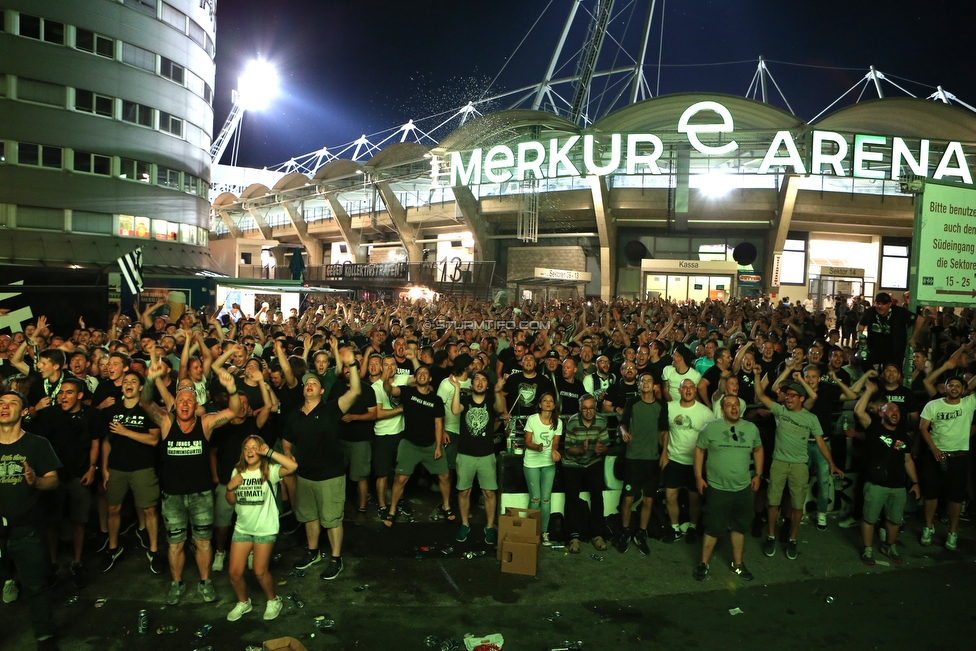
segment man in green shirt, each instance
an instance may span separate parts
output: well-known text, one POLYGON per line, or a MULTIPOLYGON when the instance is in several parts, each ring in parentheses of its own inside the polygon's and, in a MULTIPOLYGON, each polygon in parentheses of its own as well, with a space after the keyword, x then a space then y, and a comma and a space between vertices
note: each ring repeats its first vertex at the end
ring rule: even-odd
POLYGON ((744 533, 749 529, 753 514, 754 494, 760 487, 759 475, 750 475, 749 465, 751 456, 757 469, 763 468, 763 449, 758 429, 754 424, 740 420, 740 407, 737 396, 724 396, 721 405, 723 418, 708 423, 700 432, 694 453, 694 467, 697 489, 707 500, 704 519, 705 534, 703 539, 702 560, 696 567, 694 577, 700 581, 705 579, 708 573, 710 558, 719 537, 729 530, 734 554, 729 570, 749 582, 755 577, 743 564, 744 533))
MULTIPOLYGON (((808 453, 808 442, 814 442, 829 465, 830 473, 843 478, 844 474, 834 463, 830 451, 823 438, 823 433, 818 418, 802 406, 808 398, 816 400, 816 395, 809 386, 801 382, 793 382, 783 386, 784 404, 774 403, 765 393, 757 391, 757 397, 772 413, 776 422, 775 443, 770 471, 768 494, 768 533, 763 552, 769 557, 775 556, 775 529, 784 487, 788 485, 790 491, 792 508, 790 526, 790 535, 786 550, 787 559, 795 560, 797 556, 797 538, 800 521, 804 511, 807 485, 809 478, 808 453)), ((757 366, 756 373, 757 382, 761 380, 760 371, 757 366)))

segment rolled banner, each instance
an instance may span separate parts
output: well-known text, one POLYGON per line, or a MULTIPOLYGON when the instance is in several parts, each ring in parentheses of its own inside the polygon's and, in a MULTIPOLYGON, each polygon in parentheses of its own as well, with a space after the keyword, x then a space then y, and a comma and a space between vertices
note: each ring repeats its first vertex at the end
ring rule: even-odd
POLYGON ((186 303, 186 297, 183 292, 173 291, 169 291, 167 298, 167 304, 169 307, 169 320, 173 323, 177 323, 181 317, 185 309, 186 303))

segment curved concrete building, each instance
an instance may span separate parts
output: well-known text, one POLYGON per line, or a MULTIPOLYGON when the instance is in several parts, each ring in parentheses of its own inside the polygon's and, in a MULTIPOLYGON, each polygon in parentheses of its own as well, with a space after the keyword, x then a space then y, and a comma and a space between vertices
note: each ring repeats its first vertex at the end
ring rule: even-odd
POLYGON ((0 245, 0 264, 56 267, 68 264, 106 268, 124 253, 143 245, 146 268, 181 273, 211 269, 206 249, 209 226, 210 143, 212 138, 215 35, 213 0, 2 0, 0 26, 0 226, 5 232, 0 245))

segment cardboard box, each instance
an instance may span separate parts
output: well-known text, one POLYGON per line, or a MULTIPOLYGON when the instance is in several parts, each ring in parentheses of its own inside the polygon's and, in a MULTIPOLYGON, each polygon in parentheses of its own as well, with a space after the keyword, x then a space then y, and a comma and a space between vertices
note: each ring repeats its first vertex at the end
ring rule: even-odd
POLYGON ((299 641, 291 637, 282 637, 265 641, 263 644, 264 651, 307 651, 306 647, 299 641))
POLYGON ((499 517, 498 530, 498 544, 496 558, 502 561, 502 544, 508 535, 516 535, 541 537, 541 522, 542 518, 541 511, 510 507, 499 517))
POLYGON ((509 534, 501 545, 502 549, 502 572, 531 576, 535 576, 537 571, 538 550, 540 538, 534 535, 509 534))

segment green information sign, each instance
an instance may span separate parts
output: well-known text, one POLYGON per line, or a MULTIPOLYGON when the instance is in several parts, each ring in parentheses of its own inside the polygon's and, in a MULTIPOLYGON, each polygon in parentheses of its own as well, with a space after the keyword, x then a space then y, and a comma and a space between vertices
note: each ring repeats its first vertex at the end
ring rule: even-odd
POLYGON ((928 305, 954 307, 971 307, 976 295, 976 186, 939 183, 926 179, 921 193, 916 196, 914 231, 911 272, 912 305, 928 305))

